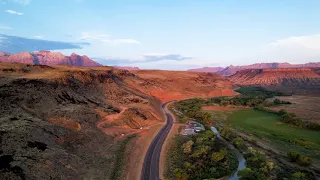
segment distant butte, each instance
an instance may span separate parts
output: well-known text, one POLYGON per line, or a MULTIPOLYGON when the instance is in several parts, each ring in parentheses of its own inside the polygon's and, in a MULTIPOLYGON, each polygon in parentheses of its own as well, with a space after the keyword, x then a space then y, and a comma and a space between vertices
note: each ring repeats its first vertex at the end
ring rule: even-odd
POLYGON ((220 67, 207 67, 195 69, 190 69, 187 71, 204 72, 212 72, 225 76, 229 76, 235 74, 237 71, 249 69, 265 69, 272 68, 270 69, 285 68, 313 68, 320 67, 320 62, 311 62, 313 63, 300 64, 280 63, 258 63, 250 65, 238 66, 231 66, 233 65, 224 68, 220 67))
POLYGON ((20 63, 29 64, 53 65, 66 65, 75 66, 94 67, 101 67, 102 65, 90 59, 89 57, 85 56, 81 56, 74 53, 73 52, 70 56, 66 56, 59 52, 41 51, 37 52, 23 52, 15 54, 11 54, 3 52, 0 52, 0 62, 20 63))

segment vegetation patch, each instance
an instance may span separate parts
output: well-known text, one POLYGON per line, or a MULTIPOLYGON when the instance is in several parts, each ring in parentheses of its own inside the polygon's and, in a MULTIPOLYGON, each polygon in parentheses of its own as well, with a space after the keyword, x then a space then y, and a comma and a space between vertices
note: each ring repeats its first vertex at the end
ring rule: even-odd
POLYGON ((206 101, 198 98, 193 98, 195 99, 191 99, 177 102, 174 103, 174 107, 177 108, 180 113, 179 118, 180 122, 184 123, 185 122, 189 119, 187 118, 193 118, 197 120, 197 121, 205 126, 205 128, 210 130, 210 127, 206 125, 208 125, 212 124, 213 118, 212 114, 209 112, 205 112, 200 109, 202 109, 202 105, 206 101))
POLYGON ((285 153, 288 151, 293 149, 299 152, 303 153, 312 158, 320 159, 316 152, 320 150, 320 132, 313 131, 292 126, 283 123, 279 123, 281 119, 280 115, 273 113, 258 111, 250 109, 251 110, 244 110, 236 111, 232 114, 230 114, 226 122, 236 129, 247 133, 252 134, 258 137, 266 139, 273 145, 281 150, 285 153))
POLYGON ((293 125, 299 127, 308 129, 318 131, 320 131, 320 124, 315 122, 304 121, 297 117, 296 114, 292 113, 288 113, 286 110, 282 109, 279 111, 279 115, 281 115, 281 122, 293 125))
POLYGON ((121 143, 118 152, 117 150, 116 158, 116 162, 114 166, 112 174, 110 179, 117 180, 121 179, 123 173, 124 165, 125 167, 126 156, 125 158, 127 148, 126 147, 129 142, 137 136, 136 134, 135 134, 128 137, 123 141, 121 143))
POLYGON ((222 141, 218 139, 212 131, 208 130, 194 136, 188 137, 179 135, 175 136, 170 145, 169 150, 167 156, 167 164, 166 177, 169 179, 202 179, 219 178, 227 176, 232 174, 236 170, 238 163, 236 156, 230 149, 226 148, 226 145, 222 141))

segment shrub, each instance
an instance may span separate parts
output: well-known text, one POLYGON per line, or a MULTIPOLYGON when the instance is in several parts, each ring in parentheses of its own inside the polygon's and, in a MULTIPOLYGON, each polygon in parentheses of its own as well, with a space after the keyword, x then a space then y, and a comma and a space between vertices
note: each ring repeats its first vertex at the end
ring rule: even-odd
POLYGON ((192 151, 192 147, 194 143, 192 140, 189 140, 187 143, 183 144, 183 152, 187 154, 190 154, 192 151))
POLYGON ((188 121, 188 117, 184 116, 183 115, 180 119, 179 117, 179 121, 182 123, 186 123, 188 121))
POLYGON ((234 138, 233 143, 236 147, 237 148, 241 150, 244 149, 244 140, 241 138, 239 137, 235 139, 234 138))
POLYGON ((288 114, 288 113, 285 109, 281 109, 279 112, 280 115, 288 114))
POLYGON ((292 174, 291 177, 292 180, 307 180, 306 175, 305 173, 300 172, 296 172, 292 174))
POLYGON ((280 99, 274 99, 273 103, 277 105, 280 104, 281 104, 281 103, 280 99))
POLYGON ((311 130, 320 131, 320 124, 318 123, 312 122, 310 122, 306 124, 306 128, 311 130))
POLYGON ((252 138, 249 139, 250 142, 254 144, 257 144, 257 139, 252 137, 252 138))
POLYGON ((218 152, 216 152, 212 153, 211 158, 212 161, 214 162, 218 162, 222 160, 226 157, 227 153, 227 150, 224 148, 222 149, 218 152))
POLYGON ((291 161, 293 162, 297 162, 299 159, 301 155, 299 152, 293 151, 288 151, 287 154, 291 161))
POLYGON ((257 178, 256 179, 254 171, 249 168, 246 168, 238 172, 238 176, 240 177, 240 180, 256 180, 257 178))
POLYGON ((300 156, 300 158, 298 160, 298 164, 302 166, 308 166, 312 164, 312 159, 309 157, 304 156, 300 156))
POLYGON ((299 165, 304 166, 308 166, 312 164, 312 159, 309 157, 301 155, 299 152, 293 151, 288 151, 287 154, 291 161, 293 162, 297 162, 299 165))

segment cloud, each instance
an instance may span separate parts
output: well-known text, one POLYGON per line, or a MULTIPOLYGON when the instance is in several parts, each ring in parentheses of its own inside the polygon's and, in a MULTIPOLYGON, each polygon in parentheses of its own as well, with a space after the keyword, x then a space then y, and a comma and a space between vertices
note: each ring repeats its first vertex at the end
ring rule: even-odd
POLYGON ((270 44, 271 45, 275 47, 290 47, 297 46, 310 49, 320 49, 320 34, 315 34, 317 35, 303 36, 299 36, 291 37, 283 39, 278 40, 270 44))
POLYGON ((186 67, 187 65, 195 67, 195 65, 200 64, 201 64, 201 61, 196 61, 191 57, 185 57, 181 55, 177 54, 167 54, 152 53, 148 54, 145 54, 135 58, 119 58, 115 57, 95 58, 91 58, 98 62, 105 65, 114 66, 140 66, 145 68, 149 68, 153 66, 158 68, 167 69, 169 68, 162 68, 161 66, 175 65, 175 67, 179 66, 179 64, 183 64, 186 66, 182 67, 182 66, 178 68, 180 69, 186 67))
POLYGON ((17 4, 23 5, 27 5, 31 3, 31 0, 6 0, 17 4))
POLYGON ((260 49, 250 57, 246 59, 242 58, 242 62, 246 62, 250 61, 250 63, 265 62, 283 62, 296 63, 319 62, 320 60, 320 34, 313 35, 299 36, 294 36, 277 40, 268 44, 264 48, 260 49))
MULTIPOLYGON (((131 66, 138 67, 144 69, 154 69, 173 70, 185 70, 193 68, 208 66, 208 61, 204 59, 188 59, 186 60, 179 60, 181 61, 173 60, 165 60, 155 61, 139 62, 135 62, 129 65, 131 66)), ((217 64, 214 64, 210 63, 210 66, 217 66, 217 64)))
POLYGON ((37 36, 33 36, 33 38, 38 39, 43 39, 45 37, 42 35, 35 35, 37 36))
POLYGON ((23 13, 12 10, 6 10, 5 12, 9 13, 10 14, 19 15, 23 15, 23 13))
POLYGON ((179 61, 183 60, 194 59, 191 57, 185 57, 178 54, 157 54, 151 53, 153 54, 147 54, 143 55, 147 62, 148 61, 155 61, 168 60, 172 60, 179 61))
POLYGON ((128 39, 124 38, 118 39, 109 38, 111 37, 107 34, 101 33, 95 33, 83 32, 80 38, 78 39, 88 41, 93 41, 105 43, 114 44, 141 44, 140 42, 134 39, 128 39))
POLYGON ((0 25, 0 30, 11 30, 14 29, 8 26, 4 26, 0 25))
POLYGON ((142 44, 138 41, 133 39, 102 39, 101 42, 104 42, 114 44, 142 44))
POLYGON ((38 39, 33 39, 22 37, 0 34, 0 52, 15 53, 17 53, 26 51, 33 52, 31 51, 49 50, 53 50, 74 49, 80 49, 84 47, 82 46, 86 46, 90 44, 86 42, 81 43, 63 42, 57 41, 53 41, 38 39))

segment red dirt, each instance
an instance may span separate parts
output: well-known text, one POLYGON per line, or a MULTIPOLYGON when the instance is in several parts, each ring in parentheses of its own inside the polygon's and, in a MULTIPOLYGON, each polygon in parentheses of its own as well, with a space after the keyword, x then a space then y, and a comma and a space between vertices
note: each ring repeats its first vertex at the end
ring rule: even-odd
POLYGON ((56 118, 49 118, 48 121, 54 124, 56 124, 63 127, 77 131, 80 131, 81 130, 81 126, 77 121, 70 119, 68 119, 63 117, 60 117, 56 118))
POLYGON ((187 72, 185 71, 170 71, 148 70, 141 70, 137 71, 131 71, 142 79, 127 82, 134 87, 147 94, 154 96, 158 98, 163 102, 174 100, 178 100, 190 98, 195 97, 202 97, 225 96, 229 96, 234 95, 231 82, 218 75, 210 73, 187 72))

